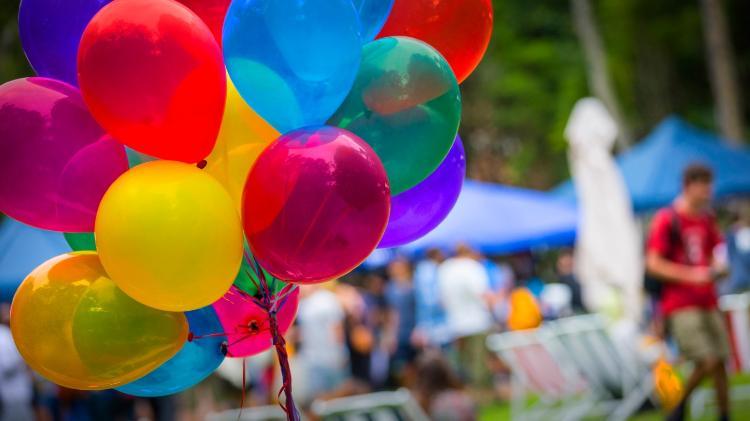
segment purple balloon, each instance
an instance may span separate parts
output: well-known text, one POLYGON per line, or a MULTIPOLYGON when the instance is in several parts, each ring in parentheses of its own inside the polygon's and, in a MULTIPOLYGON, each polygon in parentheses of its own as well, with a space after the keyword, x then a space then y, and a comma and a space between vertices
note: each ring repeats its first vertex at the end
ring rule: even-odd
POLYGON ((391 212, 387 228, 378 248, 386 248, 404 245, 422 237, 439 225, 447 216, 455 205, 462 187, 466 168, 464 148, 461 139, 457 136, 447 156, 438 168, 427 178, 412 188, 397 195, 392 198, 391 212))
POLYGON ((74 86, 52 79, 34 77, 14 80, 0 86, 0 211, 19 221, 43 229, 71 232, 93 232, 96 212, 102 197, 112 182, 128 169, 127 157, 123 146, 106 134, 94 120, 87 109, 79 92, 74 86))
POLYGON ((22 0, 18 16, 20 40, 29 62, 37 75, 61 80, 76 86, 78 86, 76 64, 78 47, 82 34, 92 17, 103 7, 112 0, 22 0))

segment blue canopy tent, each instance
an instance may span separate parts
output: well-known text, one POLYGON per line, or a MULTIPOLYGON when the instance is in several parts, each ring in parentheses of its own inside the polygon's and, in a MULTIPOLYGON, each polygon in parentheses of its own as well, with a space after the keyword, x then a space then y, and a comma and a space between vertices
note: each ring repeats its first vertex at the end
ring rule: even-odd
MULTIPOLYGON (((678 195, 681 189, 681 178, 684 168, 692 163, 702 163, 711 167, 715 173, 715 192, 717 198, 746 194, 750 194, 750 151, 731 147, 715 135, 696 129, 677 117, 670 117, 665 120, 639 144, 617 157, 617 162, 627 185, 636 212, 646 212, 667 205, 678 195)), ((575 190, 570 180, 553 191, 559 197, 575 201, 575 190)))
POLYGON ((507 186, 470 181, 466 181, 456 206, 443 223, 424 237, 404 248, 410 251, 419 251, 434 247, 452 250, 458 243, 465 243, 487 254, 506 254, 540 247, 569 245, 574 241, 577 221, 577 210, 574 206, 559 200, 546 193, 507 186))
POLYGON ((0 224, 0 301, 5 302, 11 301, 16 289, 27 275, 40 264, 53 257, 71 251, 62 234, 33 228, 6 217, 0 224))

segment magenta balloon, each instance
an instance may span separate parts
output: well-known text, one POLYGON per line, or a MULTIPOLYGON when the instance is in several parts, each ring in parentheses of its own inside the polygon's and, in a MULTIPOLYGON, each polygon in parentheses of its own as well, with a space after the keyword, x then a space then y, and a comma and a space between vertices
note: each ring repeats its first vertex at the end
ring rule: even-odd
POLYGON ((391 212, 387 228, 378 248, 397 247, 411 242, 422 237, 438 226, 448 215, 456 203, 464 181, 466 165, 464 148, 461 139, 457 136, 447 156, 438 168, 427 178, 414 187, 393 197, 391 203, 391 212))
POLYGON ((243 199, 243 220, 246 237, 253 254, 262 267, 271 274, 286 282, 306 284, 323 282, 344 275, 356 267, 374 250, 381 238, 387 224, 390 207, 390 190, 385 169, 373 149, 359 137, 343 129, 323 126, 295 130, 277 139, 257 159, 246 181, 243 199))
MULTIPOLYGON (((244 357, 254 355, 269 349, 273 344, 268 313, 256 303, 253 297, 233 286, 223 297, 212 305, 215 310, 223 327, 227 340, 227 357, 244 357)), ((291 325, 296 315, 299 303, 299 288, 290 293, 277 304, 277 318, 280 334, 284 335, 291 325)))
POLYGON ((48 78, 34 77, 10 81, 0 86, 0 211, 17 220, 39 228, 69 232, 93 232, 96 212, 102 197, 111 183, 129 168, 124 147, 106 134, 94 120, 87 109, 78 90, 73 86, 48 78))

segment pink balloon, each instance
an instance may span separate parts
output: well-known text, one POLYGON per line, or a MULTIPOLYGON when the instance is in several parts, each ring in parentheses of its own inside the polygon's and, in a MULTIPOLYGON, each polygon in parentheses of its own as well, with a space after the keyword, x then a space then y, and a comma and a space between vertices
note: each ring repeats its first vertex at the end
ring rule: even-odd
MULTIPOLYGON (((270 330, 270 321, 267 312, 255 302, 253 297, 232 286, 230 290, 219 300, 212 305, 216 312, 227 336, 228 349, 227 356, 232 357, 244 357, 254 355, 273 347, 273 339, 270 330)), ((291 325, 296 315, 299 303, 299 288, 295 289, 278 303, 278 309, 277 318, 280 334, 284 335, 291 325)))
POLYGON ((285 282, 308 284, 324 282, 348 273, 366 259, 381 239, 389 218, 390 206, 390 188, 385 170, 374 150, 360 138, 344 129, 323 126, 299 129, 283 135, 266 148, 255 163, 246 181, 243 198, 243 219, 245 234, 253 255, 266 271, 285 282))
POLYGON ((0 86, 0 211, 19 221, 39 228, 67 232, 93 232, 96 212, 102 197, 112 182, 128 169, 127 157, 123 146, 108 136, 94 120, 85 105, 79 92, 75 87, 53 79, 35 77, 13 80, 0 86))

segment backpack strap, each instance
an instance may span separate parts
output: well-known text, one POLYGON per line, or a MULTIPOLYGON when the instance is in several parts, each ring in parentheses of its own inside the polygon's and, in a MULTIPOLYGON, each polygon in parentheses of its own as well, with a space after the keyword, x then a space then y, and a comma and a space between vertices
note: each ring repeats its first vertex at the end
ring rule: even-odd
POLYGON ((669 222, 668 241, 668 247, 667 258, 675 259, 674 253, 677 247, 682 243, 682 239, 679 216, 678 217, 677 210, 671 205, 668 209, 669 222))

